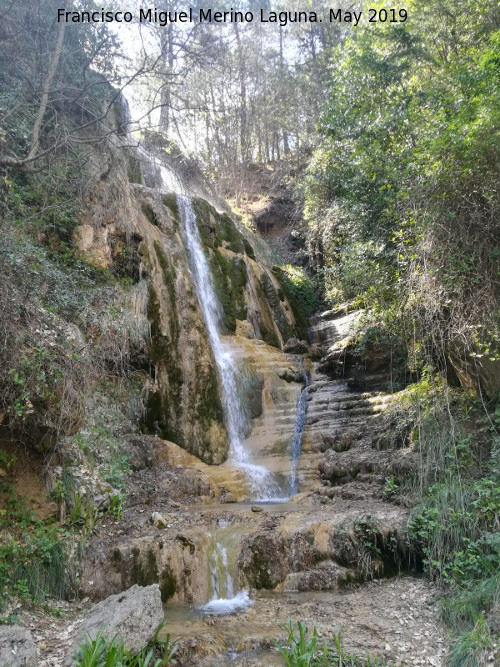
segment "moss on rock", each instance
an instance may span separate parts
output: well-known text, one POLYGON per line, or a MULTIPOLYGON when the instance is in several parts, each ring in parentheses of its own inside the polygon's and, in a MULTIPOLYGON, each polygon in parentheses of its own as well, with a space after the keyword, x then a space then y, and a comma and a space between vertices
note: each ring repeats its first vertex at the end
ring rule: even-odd
POLYGON ((286 274, 278 267, 273 267, 273 273, 279 282, 283 292, 291 306, 295 321, 295 331, 298 338, 306 341, 309 339, 308 334, 308 321, 306 316, 290 288, 286 274))
POLYGON ((162 602, 164 603, 174 596, 177 590, 177 582, 176 578, 174 574, 168 565, 162 570, 160 581, 160 590, 162 602))

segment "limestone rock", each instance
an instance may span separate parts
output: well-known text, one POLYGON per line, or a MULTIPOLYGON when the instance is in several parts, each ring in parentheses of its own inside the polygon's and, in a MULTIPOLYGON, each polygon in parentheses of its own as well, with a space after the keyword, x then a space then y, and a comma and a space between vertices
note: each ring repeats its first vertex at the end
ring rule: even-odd
POLYGON ((166 521, 162 515, 158 512, 153 512, 150 518, 150 522, 156 527, 160 529, 163 529, 167 527, 167 525, 166 521))
POLYGON ((100 630, 104 627, 104 635, 109 638, 116 636, 124 641, 125 647, 134 652, 138 652, 147 645, 154 635, 164 616, 159 586, 156 584, 145 587, 133 586, 125 592, 110 596, 92 607, 84 619, 75 636, 71 656, 78 645, 88 637, 94 640, 100 630))
POLYGON ((237 499, 234 494, 229 491, 226 487, 221 487, 219 490, 219 502, 222 503, 236 503, 237 499))
POLYGON ((294 382, 304 384, 304 373, 300 368, 289 367, 282 368, 277 371, 278 376, 282 379, 289 383, 294 382))
POLYGON ((38 664, 37 651, 32 635, 26 628, 15 626, 0 626, 0 665, 7 667, 33 667, 38 664))
POLYGON ((302 340, 299 341, 295 338, 288 339, 283 348, 283 352, 291 354, 303 354, 308 352, 308 346, 306 342, 302 340))
POLYGON ((236 332, 235 330, 236 335, 242 336, 249 339, 255 339, 255 333, 254 329, 252 325, 249 321, 245 320, 240 320, 236 319, 236 332))

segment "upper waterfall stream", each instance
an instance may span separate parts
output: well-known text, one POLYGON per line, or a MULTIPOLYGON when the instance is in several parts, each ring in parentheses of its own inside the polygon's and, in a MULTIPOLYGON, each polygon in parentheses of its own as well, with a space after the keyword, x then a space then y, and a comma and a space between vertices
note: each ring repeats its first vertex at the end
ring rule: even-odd
POLYGON ((244 470, 251 484, 254 500, 273 500, 284 499, 284 494, 271 472, 264 467, 252 463, 248 452, 244 445, 245 417, 241 404, 237 385, 238 371, 230 346, 222 340, 219 330, 221 318, 221 307, 216 295, 208 259, 204 253, 195 214, 190 197, 183 195, 176 195, 181 221, 181 233, 188 257, 188 261, 193 278, 198 299, 205 323, 210 344, 213 352, 221 383, 229 444, 230 460, 244 470))

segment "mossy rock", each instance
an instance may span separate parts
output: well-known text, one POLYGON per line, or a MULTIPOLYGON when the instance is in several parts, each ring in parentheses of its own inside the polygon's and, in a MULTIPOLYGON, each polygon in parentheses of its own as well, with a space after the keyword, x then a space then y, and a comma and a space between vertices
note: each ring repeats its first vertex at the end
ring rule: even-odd
POLYGON ((141 208, 143 213, 150 223, 157 227, 161 227, 160 226, 159 220, 156 213, 150 203, 143 203, 141 208))
POLYGON ((267 296, 265 292, 261 281, 259 280, 256 284, 256 292, 260 306, 259 319, 258 323, 260 332, 262 339, 269 345, 278 348, 282 347, 281 346, 279 338, 273 326, 274 322, 272 312, 268 303, 267 296))
POLYGON ((222 307, 223 313, 223 326, 226 332, 234 333, 236 329, 236 319, 243 320, 247 318, 247 309, 245 297, 245 289, 247 284, 248 278, 247 268, 245 262, 242 258, 236 256, 231 258, 226 257, 216 249, 213 254, 210 260, 211 273, 214 281, 214 285, 217 297, 222 307))
POLYGON ((174 574, 168 565, 162 570, 161 574, 159 584, 162 602, 165 603, 174 596, 177 590, 177 582, 176 578, 174 574))
POLYGON ((287 340, 293 336, 294 331, 287 319, 281 305, 282 300, 280 299, 279 294, 268 275, 264 272, 261 277, 260 282, 268 303, 272 311, 274 320, 282 336, 283 340, 287 340))
POLYGON ((140 586, 148 586, 155 583, 159 583, 159 576, 156 556, 153 549, 149 548, 146 553, 145 558, 138 547, 135 547, 132 552, 133 562, 132 560, 131 584, 137 584, 140 586))
POLYGON ((309 340, 308 329, 308 321, 307 317, 293 293, 286 273, 279 267, 273 267, 273 274, 277 279, 280 284, 281 289, 291 306, 295 322, 295 332, 298 338, 308 341, 309 340))
POLYGON ((176 194, 170 193, 163 196, 163 202, 165 206, 169 209, 175 222, 178 224, 179 220, 179 211, 177 199, 176 194))

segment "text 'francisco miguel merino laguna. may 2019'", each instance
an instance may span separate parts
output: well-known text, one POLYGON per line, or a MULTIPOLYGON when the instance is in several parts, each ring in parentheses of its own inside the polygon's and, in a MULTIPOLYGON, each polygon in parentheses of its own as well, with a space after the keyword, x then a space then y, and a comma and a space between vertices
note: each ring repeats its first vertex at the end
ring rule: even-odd
POLYGON ((404 23, 408 17, 408 11, 403 9, 388 8, 369 8, 365 11, 360 10, 356 11, 346 10, 339 8, 331 8, 323 14, 315 11, 281 11, 277 12, 261 9, 257 12, 245 11, 238 11, 231 8, 225 11, 216 11, 210 8, 202 9, 188 8, 182 11, 160 11, 156 8, 142 8, 136 13, 129 11, 108 11, 104 9, 93 11, 69 11, 64 8, 58 9, 57 22, 76 23, 153 23, 164 26, 170 23, 212 23, 219 24, 260 22, 266 24, 275 24, 283 27, 291 23, 313 23, 332 22, 358 25, 361 20, 366 20, 371 23, 404 23))

